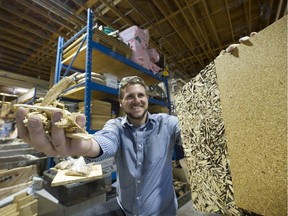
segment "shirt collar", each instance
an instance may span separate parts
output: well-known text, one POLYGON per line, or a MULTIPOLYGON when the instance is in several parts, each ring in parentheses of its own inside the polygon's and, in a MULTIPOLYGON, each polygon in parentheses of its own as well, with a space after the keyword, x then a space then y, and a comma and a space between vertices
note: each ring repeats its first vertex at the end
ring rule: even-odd
MULTIPOLYGON (((154 116, 152 115, 148 112, 147 113, 147 120, 148 118, 147 122, 142 126, 144 127, 149 123, 151 122, 152 124, 156 125, 156 121, 157 122, 154 116)), ((128 126, 133 127, 133 125, 129 123, 127 116, 126 114, 122 119, 121 122, 121 124, 123 127, 128 126)))

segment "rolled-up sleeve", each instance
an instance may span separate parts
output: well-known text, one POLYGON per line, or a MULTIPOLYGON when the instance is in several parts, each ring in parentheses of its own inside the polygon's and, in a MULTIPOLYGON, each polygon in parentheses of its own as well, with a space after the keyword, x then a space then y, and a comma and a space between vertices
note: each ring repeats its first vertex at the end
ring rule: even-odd
POLYGON ((95 162, 103 160, 114 156, 116 153, 118 149, 119 145, 119 129, 118 129, 116 120, 112 119, 105 124, 105 125, 102 130, 98 131, 94 134, 94 138, 100 146, 102 153, 100 156, 94 158, 88 157, 85 158, 87 163, 88 162, 95 162))

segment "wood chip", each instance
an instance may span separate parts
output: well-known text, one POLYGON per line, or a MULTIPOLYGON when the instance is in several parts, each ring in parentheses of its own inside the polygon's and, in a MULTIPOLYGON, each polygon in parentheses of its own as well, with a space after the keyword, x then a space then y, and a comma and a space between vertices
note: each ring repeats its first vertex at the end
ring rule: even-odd
POLYGON ((231 173, 229 163, 229 157, 226 144, 224 123, 221 114, 220 92, 218 88, 217 81, 216 71, 214 62, 212 62, 207 66, 195 77, 189 82, 174 96, 175 100, 175 105, 180 126, 183 145, 188 171, 188 178, 192 193, 192 199, 196 210, 214 213, 218 213, 228 215, 240 215, 240 212, 235 205, 233 187, 231 173))

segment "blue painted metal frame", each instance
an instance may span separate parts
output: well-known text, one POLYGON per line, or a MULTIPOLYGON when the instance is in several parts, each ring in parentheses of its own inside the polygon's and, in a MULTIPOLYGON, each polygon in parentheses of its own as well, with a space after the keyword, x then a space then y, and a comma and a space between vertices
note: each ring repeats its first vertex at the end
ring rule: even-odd
POLYGON ((88 133, 91 133, 90 129, 91 115, 91 108, 90 104, 91 98, 91 91, 92 89, 90 83, 91 85, 91 80, 92 60, 92 44, 91 46, 93 31, 93 14, 92 10, 88 9, 87 14, 87 39, 86 46, 87 44, 86 51, 86 69, 85 67, 86 73, 85 86, 84 105, 84 112, 87 120, 86 123, 86 131, 87 129, 88 133))
MULTIPOLYGON (((91 9, 88 9, 87 14, 87 25, 77 33, 64 44, 64 38, 60 36, 58 39, 55 74, 54 84, 58 83, 60 80, 62 68, 66 70, 63 76, 68 75, 69 71, 77 71, 86 73, 85 82, 78 84, 71 88, 75 88, 81 85, 85 85, 85 91, 84 95, 85 107, 84 112, 86 116, 86 128, 87 132, 91 134, 96 132, 96 130, 90 130, 91 115, 90 112, 91 106, 90 108, 91 94, 92 90, 105 92, 109 94, 118 95, 118 89, 114 89, 109 87, 91 82, 92 58, 92 50, 95 49, 107 55, 112 57, 121 62, 126 64, 131 67, 152 77, 153 77, 161 82, 164 82, 167 92, 167 96, 168 102, 155 99, 156 98, 149 98, 149 103, 157 104, 163 106, 168 107, 170 115, 171 114, 170 91, 169 93, 168 79, 164 78, 159 75, 155 75, 152 71, 146 69, 125 57, 98 43, 94 42, 92 38, 93 34, 93 13, 91 9), (86 32, 86 39, 84 38, 81 44, 72 60, 68 66, 63 64, 62 63, 63 50, 77 38, 86 32), (86 62, 85 71, 77 69, 72 67, 73 63, 81 48, 85 41, 86 40, 86 62)), ((48 160, 48 169, 54 166, 53 158, 49 157, 48 160)))
POLYGON ((149 98, 149 103, 157 104, 158 105, 168 107, 170 113, 171 111, 170 96, 168 84, 168 79, 161 76, 157 74, 156 75, 151 71, 143 67, 121 55, 115 52, 99 43, 93 41, 92 37, 93 35, 93 13, 91 9, 88 9, 87 14, 87 25, 66 42, 64 44, 64 39, 60 36, 58 39, 56 62, 55 74, 54 81, 55 85, 60 80, 61 74, 61 69, 66 69, 64 76, 70 71, 75 71, 87 73, 86 74, 85 82, 76 85, 66 90, 67 91, 82 85, 85 85, 84 95, 85 107, 84 112, 86 116, 86 130, 90 133, 95 132, 95 130, 90 130, 91 114, 90 115, 91 107, 90 109, 91 94, 92 90, 98 91, 105 92, 109 94, 118 95, 118 89, 114 89, 103 85, 91 82, 92 60, 92 50, 94 49, 111 57, 139 71, 156 79, 160 82, 164 82, 167 92, 167 96, 168 102, 166 101, 158 100, 154 98, 149 98), (86 59, 85 71, 77 69, 72 66, 75 59, 79 52, 81 45, 83 45, 85 41, 85 37, 83 40, 75 55, 69 65, 62 64, 62 60, 63 52, 64 48, 71 44, 76 38, 85 33, 86 32, 86 59))

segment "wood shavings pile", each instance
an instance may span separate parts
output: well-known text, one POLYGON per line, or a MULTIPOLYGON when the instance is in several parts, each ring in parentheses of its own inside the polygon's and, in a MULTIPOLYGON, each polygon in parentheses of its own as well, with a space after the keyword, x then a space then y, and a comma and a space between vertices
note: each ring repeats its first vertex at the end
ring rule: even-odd
POLYGON ((231 173, 229 163, 229 157, 226 144, 224 123, 221 115, 220 92, 218 88, 215 64, 212 62, 207 66, 195 77, 188 83, 175 95, 175 104, 180 126, 183 145, 188 170, 189 182, 191 189, 194 208, 199 211, 224 214, 227 215, 241 215, 240 211, 235 204, 231 173))

